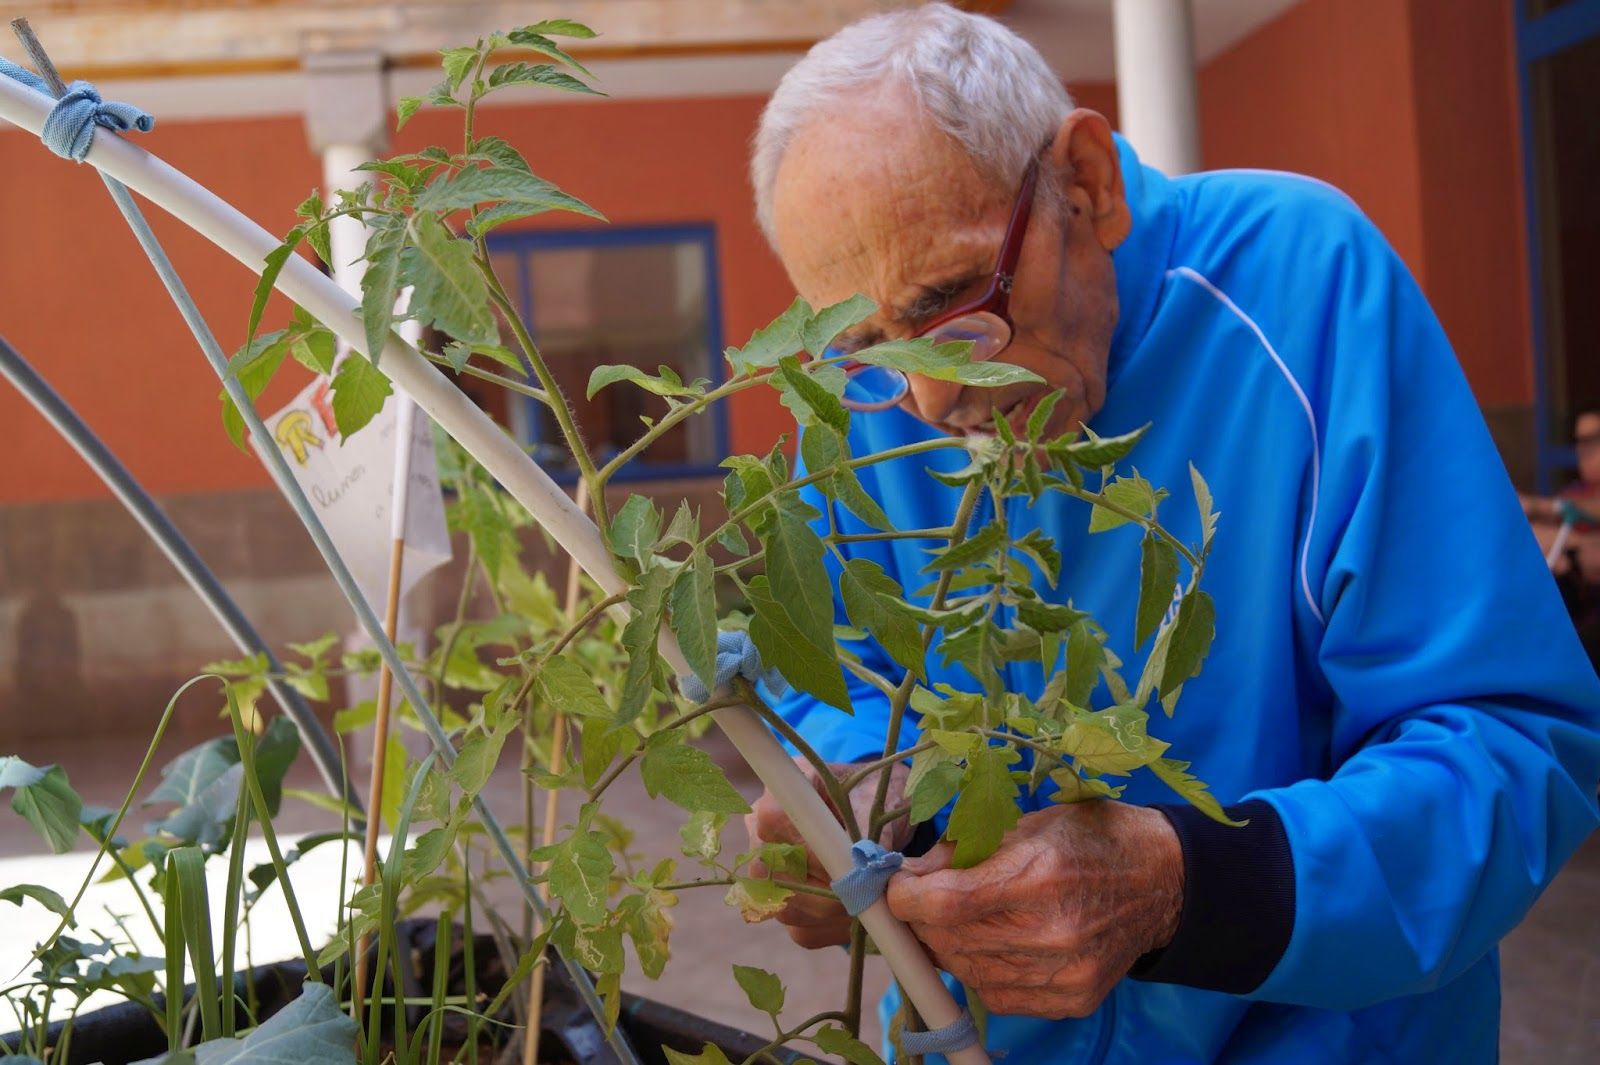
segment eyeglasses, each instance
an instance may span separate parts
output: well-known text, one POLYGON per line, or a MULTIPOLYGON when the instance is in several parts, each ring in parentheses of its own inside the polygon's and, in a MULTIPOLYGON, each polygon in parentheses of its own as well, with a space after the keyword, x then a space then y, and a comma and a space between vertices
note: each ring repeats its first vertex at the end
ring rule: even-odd
MULTIPOLYGON (((1015 329, 1009 314, 1009 301, 1033 203, 1038 174, 1038 160, 1034 158, 1025 171, 989 284, 979 297, 944 313, 915 335, 940 343, 968 341, 972 343, 971 360, 977 362, 992 360, 1011 344, 1015 329)), ((850 361, 839 364, 848 374, 842 402, 849 409, 865 412, 883 411, 898 405, 909 391, 909 382, 903 371, 850 361)), ((826 355, 839 354, 831 349, 826 355)))

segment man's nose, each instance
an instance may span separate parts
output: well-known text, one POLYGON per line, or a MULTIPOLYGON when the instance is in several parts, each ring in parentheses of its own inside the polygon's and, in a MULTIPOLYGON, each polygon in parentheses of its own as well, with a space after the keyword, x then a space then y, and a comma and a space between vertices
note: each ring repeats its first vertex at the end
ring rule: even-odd
POLYGON ((948 422, 959 409, 963 386, 959 383, 938 380, 915 374, 909 376, 910 395, 919 416, 929 422, 942 424, 948 422))

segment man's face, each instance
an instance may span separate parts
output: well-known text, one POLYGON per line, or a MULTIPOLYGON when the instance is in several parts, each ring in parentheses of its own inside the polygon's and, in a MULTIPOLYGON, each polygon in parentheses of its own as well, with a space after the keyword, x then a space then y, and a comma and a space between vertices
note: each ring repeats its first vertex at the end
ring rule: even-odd
MULTIPOLYGON (((774 221, 779 254, 798 292, 819 308, 862 292, 879 304, 878 312, 840 339, 845 350, 915 334, 946 310, 981 296, 992 276, 1017 189, 1000 188, 977 172, 959 147, 928 124, 902 90, 887 86, 845 108, 836 108, 804 128, 787 150, 775 182, 774 221)), ((904 405, 909 412, 952 435, 987 431, 997 411, 1020 430, 1038 399, 1059 388, 1065 392, 1046 435, 1064 433, 1092 417, 1104 401, 1106 360, 1118 310, 1111 250, 1127 228, 1119 178, 1113 187, 1122 227, 1104 225, 1108 199, 1063 177, 1069 155, 1063 143, 1046 152, 1011 297, 1012 344, 996 358, 1034 371, 1045 382, 982 390, 913 375, 904 405)), ((1115 150, 1106 133, 1101 152, 1115 169, 1115 150)))
POLYGON ((1574 437, 1576 447, 1580 479, 1589 485, 1600 485, 1600 412, 1590 412, 1581 415, 1576 419, 1574 437))

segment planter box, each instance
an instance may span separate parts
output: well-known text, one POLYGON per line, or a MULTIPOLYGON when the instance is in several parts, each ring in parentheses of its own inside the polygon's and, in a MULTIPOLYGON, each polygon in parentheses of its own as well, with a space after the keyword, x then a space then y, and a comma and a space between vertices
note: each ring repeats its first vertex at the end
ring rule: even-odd
MULTIPOLYGON (((766 1039, 625 992, 619 1022, 645 1065, 667 1065, 661 1046, 696 1054, 709 1042, 718 1045, 732 1061, 740 1061, 768 1043, 766 1039)), ((74 1024, 68 1059, 51 1059, 53 1065, 123 1065, 166 1052, 167 1039, 149 1012, 134 1003, 124 1003, 80 1015, 74 1024)), ((541 1061, 574 1065, 616 1065, 618 1060, 607 1044, 603 1030, 584 1007, 562 966, 552 965, 546 977, 540 1056, 541 1061)), ((307 973, 303 962, 285 962, 255 968, 248 973, 265 1020, 299 995, 307 973)), ((412 959, 404 975, 417 983, 403 989, 407 997, 428 997, 432 976, 435 923, 428 920, 403 921, 397 930, 412 959)), ((505 971, 490 936, 478 935, 473 946, 479 989, 492 997, 504 983, 505 971)), ((519 1038, 495 1055, 479 1053, 483 1063, 521 1063, 521 1043, 519 1038)), ((458 1014, 452 1014, 446 1030, 445 1043, 465 1037, 466 1021, 458 1014)), ((426 1007, 408 1007, 407 1031, 413 1032, 426 1007)), ((14 1049, 19 1041, 16 1032, 0 1037, 0 1041, 14 1049)), ((456 946, 453 964, 460 963, 460 932, 452 939, 456 946)), ((520 1038, 520 1030, 485 1026, 485 1031, 509 1031, 520 1038)), ((798 1061, 798 1055, 779 1051, 777 1058, 798 1061)), ((61 1029, 59 1022, 51 1028, 53 1044, 61 1029)), ((332 981, 332 968, 324 972, 324 979, 332 981)))

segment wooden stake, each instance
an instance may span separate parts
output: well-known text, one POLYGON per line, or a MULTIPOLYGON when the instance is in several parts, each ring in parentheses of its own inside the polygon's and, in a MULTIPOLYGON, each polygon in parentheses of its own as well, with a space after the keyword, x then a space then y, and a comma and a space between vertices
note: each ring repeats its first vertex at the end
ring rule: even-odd
MULTIPOLYGON (((376 857, 381 814, 390 718, 392 675, 385 663, 380 669, 373 737, 373 757, 366 804, 367 816, 362 884, 370 885, 376 882, 376 857)), ((392 542, 384 624, 386 637, 392 642, 396 639, 405 538, 397 537, 392 542)), ((362 1014, 367 980, 366 936, 357 940, 354 970, 352 1014, 359 1019, 362 1014)))
MULTIPOLYGON (((533 969, 530 982, 523 1059, 524 1065, 536 1065, 540 1041, 542 1004, 547 966, 542 962, 533 969)), ((581 587, 582 570, 575 559, 569 559, 564 601, 564 609, 569 622, 576 620, 576 610, 581 587)), ((558 815, 559 790, 551 788, 547 791, 541 835, 541 845, 548 848, 554 841, 558 815)), ((558 772, 565 756, 567 729, 566 715, 556 707, 551 764, 551 769, 558 772)), ((590 508, 589 496, 581 479, 573 490, 580 511, 587 514, 590 508)), ((540 897, 548 901, 548 883, 542 882, 537 886, 540 897)))

